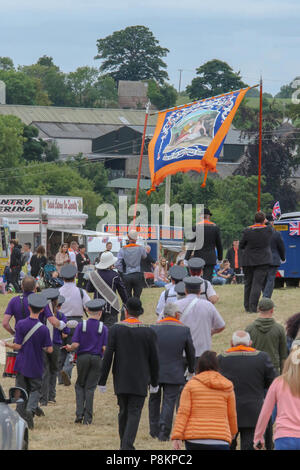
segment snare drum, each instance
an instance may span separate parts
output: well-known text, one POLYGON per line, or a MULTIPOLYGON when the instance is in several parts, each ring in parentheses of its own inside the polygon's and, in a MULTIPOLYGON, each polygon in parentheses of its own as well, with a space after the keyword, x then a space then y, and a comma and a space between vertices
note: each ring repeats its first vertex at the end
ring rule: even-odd
POLYGON ((5 369, 3 373, 3 377, 8 377, 15 378, 16 376, 16 372, 14 369, 16 358, 17 356, 17 352, 13 351, 9 352, 7 350, 6 355, 6 360, 5 369))

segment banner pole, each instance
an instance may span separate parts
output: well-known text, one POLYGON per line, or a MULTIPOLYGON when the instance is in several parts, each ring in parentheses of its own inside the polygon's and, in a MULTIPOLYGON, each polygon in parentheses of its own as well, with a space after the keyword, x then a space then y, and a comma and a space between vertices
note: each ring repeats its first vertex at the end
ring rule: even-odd
POLYGON ((149 113, 151 103, 149 100, 146 106, 146 111, 144 125, 142 140, 140 155, 137 183, 135 199, 134 213, 133 220, 133 227, 135 228, 136 215, 138 199, 139 194, 139 190, 141 174, 142 163, 144 148, 145 143, 145 139, 147 124, 149 113))
POLYGON ((261 207, 261 173, 262 153, 262 91, 263 87, 262 80, 262 76, 260 79, 260 100, 259 121, 259 149, 258 170, 258 192, 257 207, 257 211, 260 211, 261 207))

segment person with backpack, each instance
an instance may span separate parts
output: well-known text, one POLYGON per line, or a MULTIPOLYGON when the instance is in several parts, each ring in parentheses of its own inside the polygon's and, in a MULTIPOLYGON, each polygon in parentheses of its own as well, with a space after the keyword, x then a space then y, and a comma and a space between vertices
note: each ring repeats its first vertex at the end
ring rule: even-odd
POLYGON ((103 355, 108 341, 108 328, 100 320, 106 302, 102 299, 94 299, 86 303, 86 307, 89 318, 78 324, 74 332, 71 345, 63 346, 69 352, 77 351, 77 380, 75 385, 76 399, 76 416, 75 423, 88 425, 92 423, 93 413, 93 405, 94 395, 101 373, 103 355))
POLYGON ((187 272, 186 268, 179 266, 172 266, 169 271, 170 276, 171 278, 171 282, 165 286, 165 290, 161 293, 156 309, 156 313, 158 316, 158 321, 163 317, 165 305, 170 302, 177 302, 177 294, 175 290, 175 286, 187 276, 187 272))
POLYGON ((21 417, 27 422, 29 429, 33 429, 34 425, 33 419, 38 407, 42 382, 43 368, 43 350, 50 354, 53 350, 49 329, 39 320, 39 316, 46 307, 48 302, 46 296, 39 294, 30 294, 28 297, 28 306, 30 313, 29 317, 19 321, 16 326, 16 330, 13 344, 5 342, 5 346, 17 351, 18 352, 15 364, 15 370, 17 371, 16 382, 16 386, 23 388, 28 392, 28 401, 17 404, 17 410, 21 417))
MULTIPOLYGON (((77 287, 76 284, 77 267, 71 264, 65 264, 60 271, 60 277, 64 280, 64 285, 59 290, 59 294, 65 298, 65 301, 61 307, 61 311, 66 317, 70 326, 70 333, 66 341, 67 344, 71 344, 75 327, 81 322, 85 313, 85 304, 90 301, 90 297, 85 290, 77 287)), ((71 383, 71 377, 73 366, 73 360, 72 355, 68 354, 67 350, 63 349, 61 351, 62 356, 60 361, 64 364, 60 374, 59 383, 63 382, 68 387, 71 383)))
POLYGON ((192 278, 194 276, 199 278, 202 281, 200 287, 200 298, 207 300, 214 304, 219 300, 219 296, 216 293, 211 282, 203 278, 203 270, 205 265, 205 261, 201 258, 197 257, 189 258, 188 265, 189 274, 192 278))
MULTIPOLYGON (((63 339, 67 337, 71 330, 66 326, 61 330, 52 327, 48 325, 53 346, 53 352, 50 354, 44 351, 43 355, 44 359, 44 370, 42 380, 40 403, 41 406, 45 406, 56 403, 56 384, 59 368, 60 350, 62 345, 63 339)), ((53 288, 44 289, 42 294, 46 296, 49 303, 49 307, 57 319, 67 324, 67 318, 59 311, 61 306, 65 301, 64 297, 60 296, 58 289, 53 288)))

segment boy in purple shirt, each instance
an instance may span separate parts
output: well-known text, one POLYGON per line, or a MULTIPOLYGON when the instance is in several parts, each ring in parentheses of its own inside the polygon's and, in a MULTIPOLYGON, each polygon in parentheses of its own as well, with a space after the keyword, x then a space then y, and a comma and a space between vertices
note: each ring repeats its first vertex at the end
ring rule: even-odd
MULTIPOLYGON (((50 325, 48 325, 50 332, 50 336, 53 343, 53 352, 50 354, 44 351, 43 353, 44 363, 44 369, 42 383, 40 402, 41 406, 47 406, 48 402, 52 404, 56 404, 56 384, 59 368, 60 354, 62 343, 62 338, 66 338, 70 333, 70 328, 66 327, 61 330, 50 325)), ((58 310, 65 300, 65 297, 59 295, 59 290, 54 288, 44 289, 43 293, 47 298, 51 312, 53 312, 54 317, 65 324, 68 321, 65 315, 58 310)))
POLYGON ((75 423, 91 424, 93 416, 93 405, 94 393, 100 377, 102 365, 102 359, 108 339, 108 329, 100 320, 102 311, 105 307, 105 301, 101 299, 94 299, 85 304, 89 318, 78 324, 74 332, 71 345, 63 346, 69 352, 77 350, 77 380, 75 385, 76 401, 76 418, 75 423))
MULTIPOLYGON (((10 326, 10 322, 13 316, 15 319, 15 329, 18 322, 28 317, 30 313, 28 305, 28 298, 31 294, 36 292, 36 281, 33 277, 29 276, 25 276, 22 282, 22 288, 23 294, 19 296, 15 296, 10 300, 4 313, 4 318, 2 324, 3 328, 11 334, 14 335, 16 331, 10 326)), ((60 324, 59 320, 54 317, 48 305, 47 304, 40 314, 39 319, 42 323, 46 324, 47 320, 51 323, 53 327, 63 329, 64 325, 60 324)))
POLYGON ((6 346, 18 351, 18 353, 15 364, 15 370, 17 371, 16 382, 16 386, 24 388, 28 394, 28 399, 27 404, 23 403, 17 405, 17 410, 24 420, 26 420, 30 429, 34 428, 33 417, 37 410, 39 401, 42 381, 43 369, 43 350, 50 354, 53 350, 50 336, 49 329, 39 321, 39 316, 47 304, 47 298, 41 294, 32 294, 28 296, 28 305, 30 313, 29 317, 17 322, 14 343, 12 344, 5 342, 6 346))

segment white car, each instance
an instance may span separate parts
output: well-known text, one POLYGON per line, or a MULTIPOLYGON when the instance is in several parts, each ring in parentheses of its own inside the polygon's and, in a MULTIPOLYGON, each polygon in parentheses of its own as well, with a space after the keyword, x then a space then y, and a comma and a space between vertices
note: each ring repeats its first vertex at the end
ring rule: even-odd
POLYGON ((0 450, 28 450, 28 436, 29 436, 27 423, 23 420, 17 412, 12 409, 9 405, 22 401, 26 401, 28 398, 26 391, 24 389, 17 387, 13 387, 9 389, 9 398, 7 399, 0 384, 0 450))

